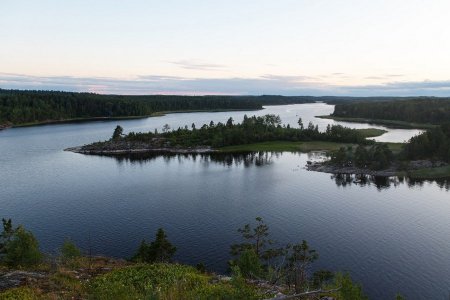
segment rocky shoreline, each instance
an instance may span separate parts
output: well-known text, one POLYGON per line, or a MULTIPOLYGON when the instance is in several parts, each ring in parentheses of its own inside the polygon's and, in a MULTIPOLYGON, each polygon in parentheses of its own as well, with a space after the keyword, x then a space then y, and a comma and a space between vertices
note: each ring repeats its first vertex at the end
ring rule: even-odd
POLYGON ((310 162, 305 166, 308 171, 312 171, 328 173, 337 174, 359 174, 373 176, 389 177, 393 176, 397 176, 400 172, 411 171, 427 168, 447 166, 448 164, 440 161, 434 162, 427 160, 417 160, 415 161, 410 161, 405 169, 401 169, 398 163, 393 163, 389 168, 382 170, 373 170, 366 168, 360 168, 352 166, 345 166, 332 164, 328 161, 320 162, 310 162))
POLYGON ((146 142, 130 141, 109 141, 96 143, 64 149, 64 151, 68 151, 76 153, 96 155, 114 155, 133 154, 156 153, 190 154, 203 154, 216 152, 218 151, 208 146, 182 147, 176 146, 172 146, 165 139, 159 138, 154 138, 146 142))
POLYGON ((185 154, 203 154, 216 152, 218 151, 207 147, 187 148, 149 148, 127 149, 118 149, 114 150, 108 149, 84 149, 82 145, 78 147, 71 147, 63 150, 66 151, 83 154, 102 155, 119 155, 123 154, 158 153, 162 153, 185 154))
POLYGON ((12 127, 12 125, 10 124, 0 124, 0 130, 2 130, 7 129, 12 127))

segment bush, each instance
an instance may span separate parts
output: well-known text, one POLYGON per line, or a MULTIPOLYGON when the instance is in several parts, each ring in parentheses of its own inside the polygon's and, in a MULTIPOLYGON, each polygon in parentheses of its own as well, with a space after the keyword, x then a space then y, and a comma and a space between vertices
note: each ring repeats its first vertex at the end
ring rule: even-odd
POLYGON ((236 264, 239 268, 243 276, 247 278, 257 278, 261 275, 262 271, 262 266, 259 259, 254 249, 247 249, 249 250, 244 250, 237 260, 236 259, 236 264))
POLYGON ((340 286, 341 288, 338 293, 338 298, 336 299, 348 300, 346 299, 359 300, 368 300, 368 297, 363 293, 361 285, 354 283, 353 282, 349 274, 345 274, 337 273, 335 279, 335 284, 336 286, 340 286))
POLYGON ((77 267, 77 263, 76 265, 75 260, 81 256, 81 252, 77 246, 69 239, 66 239, 63 244, 60 250, 61 252, 61 259, 62 263, 67 264, 69 264, 74 267, 77 267))
POLYGON ((19 226, 12 235, 10 240, 5 244, 5 254, 3 258, 4 263, 9 266, 14 267, 22 266, 21 267, 31 266, 39 264, 42 260, 43 256, 39 249, 39 245, 37 240, 32 233, 26 230, 21 226, 19 226))
POLYGON ((81 256, 81 253, 77 246, 69 239, 66 239, 63 244, 61 248, 61 255, 63 259, 71 259, 76 258, 81 256))
POLYGON ((148 244, 143 240, 135 255, 134 255, 132 259, 133 261, 142 262, 152 263, 157 262, 171 262, 172 258, 176 251, 176 247, 171 244, 162 228, 159 228, 156 234, 155 240, 149 244, 148 244))
POLYGON ((33 300, 38 299, 38 298, 34 291, 31 289, 27 287, 18 287, 20 288, 16 288, 10 289, 0 293, 0 300, 33 300))

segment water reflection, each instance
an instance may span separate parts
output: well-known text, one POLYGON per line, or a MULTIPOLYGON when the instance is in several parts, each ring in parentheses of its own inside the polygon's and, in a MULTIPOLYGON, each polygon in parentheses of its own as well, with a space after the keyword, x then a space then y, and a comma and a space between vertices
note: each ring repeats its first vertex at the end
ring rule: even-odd
POLYGON ((273 163, 273 160, 278 158, 283 154, 280 152, 251 152, 229 153, 210 153, 206 154, 186 153, 173 153, 161 152, 163 153, 154 152, 152 153, 129 154, 117 155, 101 155, 104 157, 108 157, 116 160, 119 165, 122 165, 126 163, 143 165, 159 158, 162 158, 166 163, 170 163, 176 161, 179 163, 186 161, 200 162, 204 165, 208 165, 212 163, 218 164, 229 167, 236 166, 241 166, 248 167, 255 166, 259 167, 273 163))
MULTIPOLYGON (((242 166, 246 168, 254 166, 259 167, 272 164, 275 160, 280 158, 284 154, 281 152, 262 152, 217 153, 198 154, 192 153, 173 153, 161 152, 115 155, 102 155, 105 157, 116 160, 117 164, 121 166, 125 164, 137 165, 144 165, 161 157, 167 165, 174 162, 181 163, 188 161, 199 162, 204 166, 208 166, 212 163, 221 165, 227 167, 237 167, 242 166)), ((345 174, 339 173, 330 175, 330 179, 334 180, 336 185, 344 188, 352 186, 374 186, 380 191, 384 189, 394 188, 405 183, 409 187, 422 187, 429 183, 436 183, 439 188, 450 191, 450 178, 428 179, 416 179, 408 177, 401 177, 393 176, 389 177, 360 174, 345 174)), ((320 151, 306 153, 307 160, 318 161, 325 159, 324 153, 320 151)), ((299 171, 302 166, 298 165, 293 171, 299 171)), ((302 153, 295 153, 299 156, 300 157, 302 153)))
POLYGON ((344 174, 341 173, 337 174, 333 174, 329 177, 336 182, 334 183, 339 187, 349 187, 353 185, 360 186, 375 186, 379 190, 387 189, 392 187, 396 187, 402 184, 406 184, 410 187, 421 187, 429 183, 436 183, 441 189, 450 190, 450 178, 428 179, 415 179, 407 177, 403 177, 391 176, 393 177, 376 176, 360 174, 344 174))

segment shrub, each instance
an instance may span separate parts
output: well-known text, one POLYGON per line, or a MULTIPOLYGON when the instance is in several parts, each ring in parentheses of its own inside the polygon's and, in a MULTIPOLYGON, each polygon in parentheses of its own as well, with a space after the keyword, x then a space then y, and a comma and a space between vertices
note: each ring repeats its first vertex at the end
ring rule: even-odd
POLYGON ((10 289, 0 293, 0 300, 33 300, 38 299, 38 298, 34 291, 31 289, 27 287, 18 287, 20 288, 16 288, 10 289))
POLYGON ((142 262, 152 263, 157 262, 171 262, 172 258, 176 251, 176 247, 171 244, 162 228, 159 228, 156 234, 155 240, 149 244, 148 244, 143 240, 135 255, 134 255, 132 259, 133 261, 142 262))
POLYGON ((239 268, 243 276, 249 278, 257 278, 261 275, 262 269, 262 267, 259 258, 256 253, 253 249, 248 249, 243 252, 242 253, 236 261, 236 264, 239 268))
POLYGON ((37 240, 32 233, 26 230, 20 225, 17 229, 15 229, 10 240, 6 243, 5 248, 5 254, 2 260, 9 266, 14 266, 12 267, 23 266, 21 267, 32 266, 38 264, 42 261, 42 254, 39 249, 39 245, 37 240))
POLYGON ((74 265, 75 261, 75 260, 81 256, 81 252, 77 246, 69 239, 66 239, 63 244, 60 250, 61 252, 61 259, 64 264, 69 264, 74 265))

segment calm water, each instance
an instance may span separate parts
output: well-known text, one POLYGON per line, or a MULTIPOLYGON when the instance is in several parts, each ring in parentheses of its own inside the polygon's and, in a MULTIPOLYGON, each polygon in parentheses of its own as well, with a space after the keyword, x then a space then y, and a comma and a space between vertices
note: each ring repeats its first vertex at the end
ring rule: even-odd
MULTIPOLYGON (((12 129, 0 132, 0 217, 8 217, 32 230, 38 238, 44 251, 54 253, 66 237, 70 237, 86 250, 91 247, 94 253, 122 257, 130 257, 142 238, 152 239, 157 227, 165 227, 170 239, 178 247, 177 260, 188 263, 204 262, 209 269, 224 273, 230 244, 237 241, 236 229, 257 216, 262 216, 269 225, 275 238, 282 243, 306 240, 320 253, 320 258, 314 267, 350 271, 353 277, 364 285, 366 292, 374 299, 392 299, 397 291, 411 299, 448 299, 450 284, 450 194, 448 181, 432 182, 414 182, 396 179, 370 179, 357 185, 352 178, 305 171, 303 167, 307 160, 316 158, 316 154, 267 154, 246 157, 214 156, 162 156, 137 159, 88 156, 61 151, 65 148, 109 138, 116 124, 120 124, 128 131, 144 131, 162 127, 166 123, 173 127, 189 125, 193 122, 200 125, 211 120, 225 122, 230 115, 237 121, 245 115, 273 113, 280 114, 284 121, 294 125, 300 115, 306 125, 311 120, 322 128, 334 121, 315 119, 314 116, 331 113, 334 107, 324 104, 274 106, 258 112, 240 112, 173 114, 162 117, 136 120, 66 124, 12 129)), ((392 141, 402 141, 418 131, 392 130, 380 139, 392 141)), ((367 125, 351 123, 351 127, 372 127, 367 125)))

